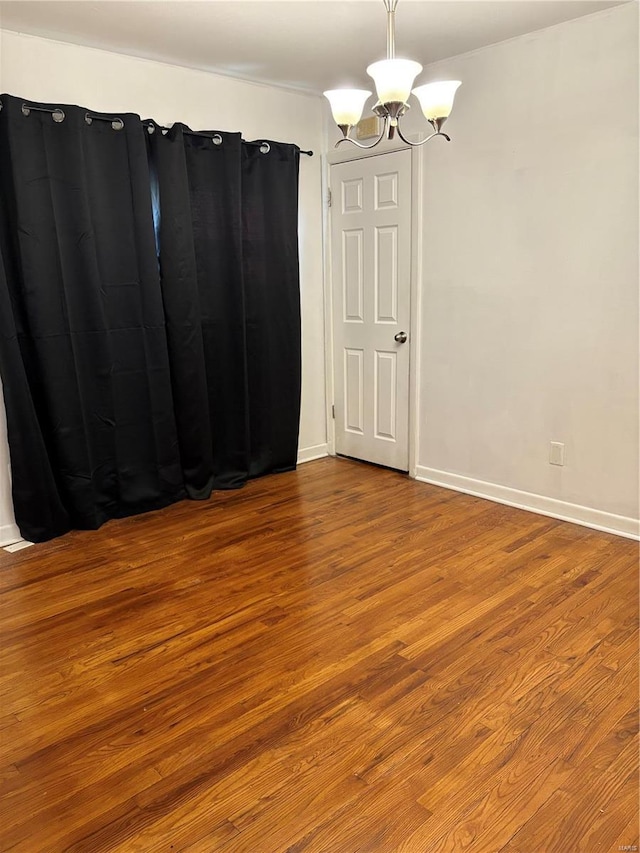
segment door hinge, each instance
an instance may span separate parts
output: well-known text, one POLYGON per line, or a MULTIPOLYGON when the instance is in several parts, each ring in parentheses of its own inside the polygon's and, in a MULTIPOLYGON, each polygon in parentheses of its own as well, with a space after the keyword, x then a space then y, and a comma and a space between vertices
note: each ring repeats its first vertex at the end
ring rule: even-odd
POLYGON ((332 418, 335 419, 335 405, 332 405, 332 418))
POLYGON ((327 206, 330 207, 332 206, 332 193, 330 187, 327 191, 327 206))

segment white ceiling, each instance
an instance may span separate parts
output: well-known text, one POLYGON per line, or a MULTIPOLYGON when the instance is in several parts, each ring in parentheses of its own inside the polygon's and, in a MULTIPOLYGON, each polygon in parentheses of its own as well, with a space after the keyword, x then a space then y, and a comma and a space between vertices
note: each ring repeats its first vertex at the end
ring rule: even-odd
MULTIPOLYGON (((97 3, 92 0, 25 0, 0 3, 0 26, 4 28, 272 84, 316 93, 342 85, 370 86, 366 65, 385 56, 386 13, 381 0, 195 0, 103 0, 97 3)), ((424 0, 401 0, 396 15, 396 55, 415 59, 425 64, 620 4, 626 0, 424 0)))

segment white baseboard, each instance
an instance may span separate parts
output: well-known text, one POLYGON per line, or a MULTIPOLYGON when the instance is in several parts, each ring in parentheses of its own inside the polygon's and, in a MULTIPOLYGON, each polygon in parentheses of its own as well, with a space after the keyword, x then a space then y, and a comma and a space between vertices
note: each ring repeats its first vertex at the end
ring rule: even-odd
POLYGON ((621 516, 555 499, 443 471, 422 466, 416 466, 416 480, 493 501, 605 532, 636 540, 640 539, 640 521, 630 517, 621 516))
POLYGON ((299 449, 297 459, 298 464, 329 456, 327 443, 323 444, 299 449))
POLYGON ((5 545, 2 549, 10 553, 14 553, 21 550, 33 546, 35 543, 24 540, 20 540, 20 541, 9 545, 5 545))
POLYGON ((12 523, 13 524, 0 525, 0 547, 12 544, 23 539, 16 524, 12 523))

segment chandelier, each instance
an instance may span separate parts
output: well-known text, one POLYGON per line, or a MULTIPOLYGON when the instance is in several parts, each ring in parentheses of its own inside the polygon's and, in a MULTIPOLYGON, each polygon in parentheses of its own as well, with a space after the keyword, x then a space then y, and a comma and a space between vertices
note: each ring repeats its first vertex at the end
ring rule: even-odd
POLYGON ((374 148, 385 136, 391 140, 397 131, 400 138, 409 145, 422 145, 436 136, 443 136, 448 142, 451 138, 440 129, 450 114, 457 88, 461 85, 461 81, 444 81, 431 83, 412 89, 415 78, 422 70, 422 64, 411 60, 395 58, 395 11, 399 0, 383 0, 387 13, 387 59, 368 65, 367 72, 374 80, 378 100, 371 110, 383 121, 382 129, 377 139, 369 145, 364 145, 349 136, 350 130, 360 121, 366 100, 372 95, 371 91, 356 89, 336 89, 323 92, 330 102, 333 118, 344 136, 335 143, 350 142, 361 148, 374 148), (417 97, 424 115, 435 131, 421 142, 412 142, 403 135, 398 121, 410 107, 408 101, 411 91, 417 97))

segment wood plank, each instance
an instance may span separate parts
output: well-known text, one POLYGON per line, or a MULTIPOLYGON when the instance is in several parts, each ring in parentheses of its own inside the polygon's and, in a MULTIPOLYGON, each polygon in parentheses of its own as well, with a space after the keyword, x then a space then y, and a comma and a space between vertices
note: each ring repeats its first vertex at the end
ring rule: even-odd
POLYGON ((0 852, 5 853, 334 853, 416 853, 470 849, 480 853, 615 849, 637 843, 638 545, 626 540, 409 480, 394 472, 339 459, 323 459, 292 472, 251 482, 242 490, 116 522, 11 554, 0 551, 0 688, 3 702, 0 720, 0 852))

